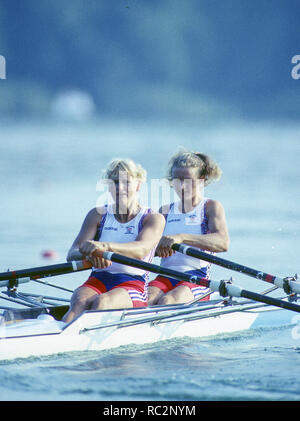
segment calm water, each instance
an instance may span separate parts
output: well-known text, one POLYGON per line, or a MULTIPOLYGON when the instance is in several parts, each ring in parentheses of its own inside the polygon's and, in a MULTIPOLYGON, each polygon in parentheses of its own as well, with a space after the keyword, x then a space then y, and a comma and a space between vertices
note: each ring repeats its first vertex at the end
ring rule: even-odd
MULTIPOLYGON (((111 121, 86 124, 38 124, 34 123, 2 124, 0 131, 0 189, 1 197, 0 212, 1 252, 0 271, 36 266, 64 261, 66 253, 79 229, 85 215, 101 196, 97 183, 107 162, 114 157, 131 157, 146 167, 149 179, 162 179, 170 154, 180 146, 199 150, 211 155, 223 168, 223 176, 220 182, 207 188, 206 196, 219 199, 225 207, 231 238, 231 249, 224 257, 281 276, 294 275, 299 269, 300 210, 299 187, 300 126, 238 123, 211 127, 183 126, 172 124, 111 121), (42 258, 43 250, 53 250, 59 255, 56 260, 47 261, 42 258)), ((262 330, 233 336, 217 337, 205 341, 184 339, 153 346, 132 347, 98 353, 78 353, 0 363, 0 400, 199 400, 300 400, 300 340, 293 339, 290 326, 279 330, 262 330)), ((237 284, 258 291, 265 289, 267 284, 215 267, 212 276, 217 279, 232 277, 237 284)), ((73 289, 84 279, 82 274, 51 278, 57 284, 73 289)), ((22 286, 22 290, 58 295, 70 295, 31 283, 22 286)))

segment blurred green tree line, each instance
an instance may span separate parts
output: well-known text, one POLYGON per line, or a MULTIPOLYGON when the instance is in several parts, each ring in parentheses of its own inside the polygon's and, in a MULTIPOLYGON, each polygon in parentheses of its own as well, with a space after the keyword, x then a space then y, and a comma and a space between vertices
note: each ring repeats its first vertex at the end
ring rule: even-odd
POLYGON ((89 93, 93 99, 98 113, 108 115, 143 115, 147 116, 164 115, 202 117, 224 116, 282 118, 297 118, 299 113, 299 96, 300 84, 291 77, 291 57, 300 53, 299 32, 299 19, 300 3, 296 0, 160 0, 0 0, 0 54, 5 57, 7 65, 7 79, 0 81, 0 114, 17 115, 24 113, 47 114, 52 100, 59 92, 74 89, 89 93))

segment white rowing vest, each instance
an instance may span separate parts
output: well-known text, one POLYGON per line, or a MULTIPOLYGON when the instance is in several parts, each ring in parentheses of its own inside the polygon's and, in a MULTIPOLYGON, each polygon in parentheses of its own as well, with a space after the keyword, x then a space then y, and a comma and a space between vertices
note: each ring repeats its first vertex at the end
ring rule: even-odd
MULTIPOLYGON (((163 235, 173 235, 181 233, 194 234, 201 234, 203 235, 209 233, 208 224, 208 219, 206 213, 206 204, 210 199, 204 198, 191 212, 185 213, 181 213, 181 206, 180 202, 171 203, 169 212, 166 217, 166 223, 163 235)), ((210 264, 206 262, 190 256, 188 256, 179 252, 175 252, 172 256, 161 259, 161 266, 178 271, 185 272, 195 270, 202 270, 207 277, 209 273, 210 264)))
MULTIPOLYGON (((125 223, 120 223, 113 214, 112 205, 107 205, 107 211, 103 216, 95 238, 96 241, 126 243, 135 241, 142 227, 143 218, 148 214, 154 212, 149 208, 142 207, 138 214, 131 220, 125 223)), ((132 267, 114 262, 110 266, 104 269, 94 268, 92 270, 101 271, 107 271, 113 273, 123 273, 140 276, 147 278, 149 273, 144 270, 132 267)), ((143 261, 151 263, 154 257, 155 250, 155 246, 150 252, 143 260, 143 261)))

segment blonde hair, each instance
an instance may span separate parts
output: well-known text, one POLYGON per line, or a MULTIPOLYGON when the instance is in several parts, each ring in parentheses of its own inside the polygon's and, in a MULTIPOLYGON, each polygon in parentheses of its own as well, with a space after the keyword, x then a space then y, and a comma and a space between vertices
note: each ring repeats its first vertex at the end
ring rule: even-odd
POLYGON ((174 168, 178 167, 199 168, 199 177, 204 177, 204 185, 207 185, 220 179, 222 175, 222 171, 218 164, 213 161, 210 157, 204 154, 197 152, 184 151, 180 151, 173 156, 170 160, 168 166, 167 177, 170 182, 174 178, 172 174, 174 168))
POLYGON ((127 173, 128 176, 140 181, 145 182, 147 178, 147 172, 140 164, 136 164, 132 159, 126 159, 117 158, 110 161, 104 173, 103 178, 106 179, 117 180, 119 177, 119 171, 123 171, 127 173))

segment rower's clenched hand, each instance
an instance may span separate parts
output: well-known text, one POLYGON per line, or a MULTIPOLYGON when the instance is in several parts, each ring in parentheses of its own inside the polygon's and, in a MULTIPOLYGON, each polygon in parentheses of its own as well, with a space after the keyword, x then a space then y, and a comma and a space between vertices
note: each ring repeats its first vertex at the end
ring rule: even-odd
POLYGON ((156 249, 156 253, 159 257, 164 258, 172 256, 175 252, 172 248, 171 248, 173 244, 182 242, 180 234, 175 234, 177 235, 167 235, 162 237, 156 249))
POLYGON ((89 240, 82 243, 79 248, 79 251, 92 263, 93 267, 103 269, 108 267, 113 263, 109 260, 105 259, 102 257, 94 256, 93 254, 96 250, 103 251, 108 251, 109 247, 108 248, 108 243, 95 241, 91 240, 89 240))

